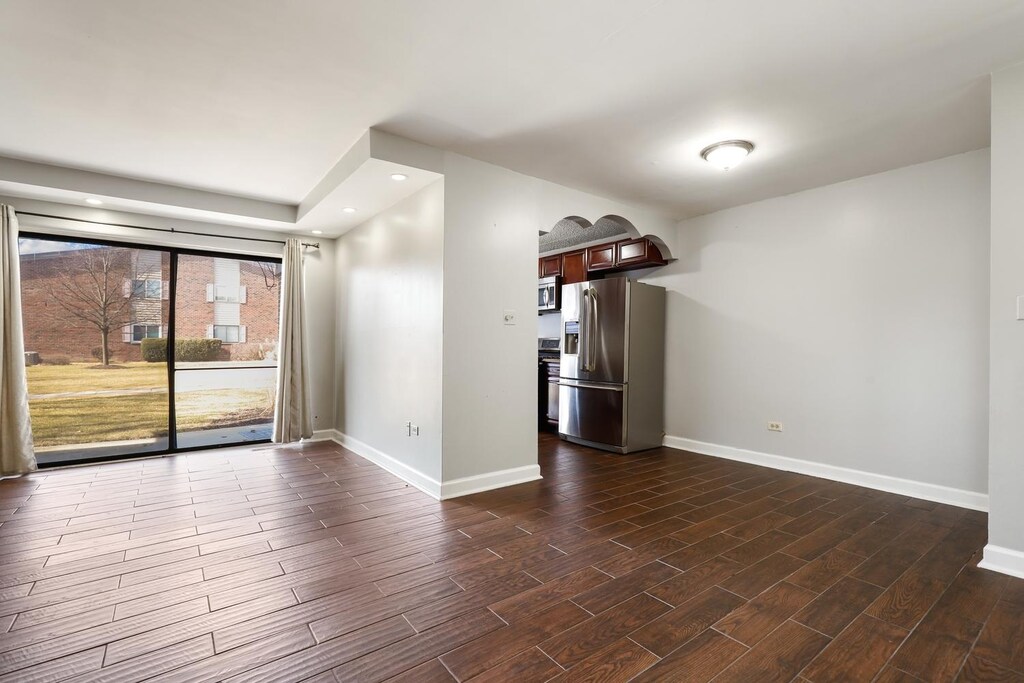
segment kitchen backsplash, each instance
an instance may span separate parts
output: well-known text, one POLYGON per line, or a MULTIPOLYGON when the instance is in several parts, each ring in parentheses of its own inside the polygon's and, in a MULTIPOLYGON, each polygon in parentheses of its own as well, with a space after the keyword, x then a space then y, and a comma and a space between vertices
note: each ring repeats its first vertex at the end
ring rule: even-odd
POLYGON ((538 338, 547 338, 560 336, 560 313, 549 313, 538 315, 538 338))

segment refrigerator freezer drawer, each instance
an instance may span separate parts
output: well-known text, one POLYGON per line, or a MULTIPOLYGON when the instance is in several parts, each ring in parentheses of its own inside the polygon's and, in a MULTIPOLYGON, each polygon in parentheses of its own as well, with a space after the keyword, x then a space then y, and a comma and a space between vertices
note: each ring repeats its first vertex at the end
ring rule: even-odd
POLYGON ((559 386, 559 434, 585 441, 615 447, 625 447, 625 407, 626 395, 621 385, 600 385, 578 382, 562 382, 559 386))

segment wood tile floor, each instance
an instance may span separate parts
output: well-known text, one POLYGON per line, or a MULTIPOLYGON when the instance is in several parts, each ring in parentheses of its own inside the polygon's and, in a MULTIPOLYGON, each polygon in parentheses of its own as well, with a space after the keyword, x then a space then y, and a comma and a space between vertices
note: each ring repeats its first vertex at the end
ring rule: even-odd
POLYGON ((1024 681, 1024 582, 975 568, 986 537, 984 514, 832 482, 668 449, 627 457, 598 453, 542 436, 543 481, 439 503, 335 444, 225 451, 58 470, 0 483, 0 681, 406 681, 805 681, 1024 681))

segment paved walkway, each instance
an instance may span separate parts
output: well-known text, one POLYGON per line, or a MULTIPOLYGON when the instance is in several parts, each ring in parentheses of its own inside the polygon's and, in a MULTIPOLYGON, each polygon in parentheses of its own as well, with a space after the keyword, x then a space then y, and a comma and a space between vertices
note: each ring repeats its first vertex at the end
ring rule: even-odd
POLYGON ((122 389, 76 391, 51 393, 47 394, 31 394, 28 396, 29 400, 40 400, 85 397, 106 397, 158 393, 167 393, 167 387, 154 387, 150 388, 122 389))
MULTIPOLYGON (((176 392, 237 389, 242 390, 273 390, 276 384, 276 367, 259 364, 235 363, 230 366, 211 368, 202 364, 182 364, 177 367, 176 380, 176 392), (189 370, 200 370, 195 372, 189 370)), ((161 393, 167 393, 167 386, 99 390, 82 390, 29 395, 29 400, 125 396, 161 393)))

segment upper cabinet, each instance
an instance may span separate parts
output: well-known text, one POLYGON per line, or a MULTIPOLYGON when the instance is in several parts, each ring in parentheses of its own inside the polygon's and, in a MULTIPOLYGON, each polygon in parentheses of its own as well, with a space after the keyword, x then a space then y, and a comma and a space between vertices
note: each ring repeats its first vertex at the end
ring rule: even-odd
POLYGON ((665 265, 665 261, 656 245, 647 238, 637 238, 616 243, 616 268, 623 268, 646 267, 665 265))
POLYGON ((655 243, 646 238, 636 238, 602 244, 571 252, 543 257, 539 259, 539 277, 561 276, 563 284, 569 284, 585 281, 592 275, 666 265, 666 261, 655 243))
POLYGON ((562 259, 562 270, 563 284, 570 284, 587 281, 587 253, 585 249, 572 252, 567 252, 561 255, 562 259))
POLYGON ((598 271, 611 270, 616 267, 616 247, 615 243, 611 243, 587 248, 587 262, 589 271, 598 271))
POLYGON ((563 275, 562 268, 563 257, 560 253, 556 255, 542 257, 539 261, 539 278, 555 276, 559 276, 563 275))

